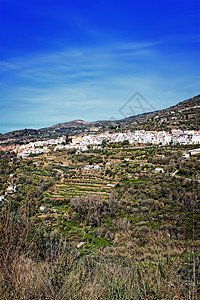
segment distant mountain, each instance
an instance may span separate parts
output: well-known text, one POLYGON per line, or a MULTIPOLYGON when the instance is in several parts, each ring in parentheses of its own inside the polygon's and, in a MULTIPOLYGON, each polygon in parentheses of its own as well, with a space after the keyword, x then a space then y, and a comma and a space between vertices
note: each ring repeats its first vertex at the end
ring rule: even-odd
POLYGON ((73 121, 62 123, 56 124, 50 127, 51 128, 57 128, 55 129, 64 128, 78 128, 83 127, 89 124, 90 123, 83 120, 75 120, 73 121))
POLYGON ((183 101, 169 108, 128 117, 124 119, 111 121, 107 120, 103 121, 87 122, 83 120, 76 120, 68 122, 56 124, 50 127, 44 128, 38 130, 34 129, 28 129, 18 130, 0 135, 0 139, 1 143, 9 144, 16 143, 26 143, 32 141, 44 139, 55 138, 65 134, 74 135, 100 132, 106 130, 112 131, 135 130, 164 130, 169 131, 175 128, 179 128, 184 130, 189 129, 200 130, 200 94, 194 97, 183 101))

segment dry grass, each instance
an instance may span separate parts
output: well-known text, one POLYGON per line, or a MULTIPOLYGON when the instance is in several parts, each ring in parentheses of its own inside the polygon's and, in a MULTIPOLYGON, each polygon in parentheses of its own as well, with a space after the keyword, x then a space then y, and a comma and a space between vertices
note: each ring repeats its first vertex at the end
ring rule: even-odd
POLYGON ((121 256, 106 256, 106 254, 92 254, 81 256, 78 250, 68 245, 66 239, 57 233, 47 233, 39 229, 34 228, 25 216, 21 217, 11 213, 9 207, 1 212, 0 231, 0 299, 4 300, 11 299, 29 300, 38 299, 60 300, 64 299, 68 300, 126 299, 182 299, 195 300, 200 299, 200 269, 199 256, 189 252, 185 258, 181 255, 162 257, 158 252, 154 259, 148 259, 137 261, 132 257, 128 259, 121 256))
POLYGON ((101 299, 192 299, 199 299, 197 288, 192 279, 190 280, 183 280, 180 270, 180 260, 177 259, 167 264, 161 261, 155 262, 137 263, 130 260, 120 260, 113 262, 103 257, 85 257, 76 261, 66 255, 64 259, 68 259, 68 265, 66 262, 57 260, 52 263, 48 262, 36 263, 32 260, 22 256, 14 261, 7 280, 1 272, 0 295, 1 299, 78 299, 92 299, 90 300, 101 299))

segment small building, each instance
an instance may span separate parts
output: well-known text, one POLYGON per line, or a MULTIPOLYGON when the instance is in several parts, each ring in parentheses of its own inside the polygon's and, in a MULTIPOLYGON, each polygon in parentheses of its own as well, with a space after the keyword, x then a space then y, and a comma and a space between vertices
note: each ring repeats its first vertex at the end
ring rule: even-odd
POLYGON ((4 195, 0 196, 0 202, 2 202, 3 201, 5 197, 3 196, 4 195))
POLYGON ((159 167, 156 167, 154 171, 157 173, 164 173, 164 169, 159 167))
POLYGON ((190 154, 188 153, 183 153, 182 157, 183 155, 183 158, 188 159, 190 159, 190 154))
POLYGON ((15 186, 9 185, 11 186, 8 186, 6 190, 8 191, 6 192, 11 194, 15 192, 16 192, 16 184, 15 186))
POLYGON ((40 207, 40 211, 45 212, 47 208, 45 208, 47 207, 43 205, 41 206, 40 207))
POLYGON ((37 166, 41 166, 45 164, 41 161, 36 161, 34 164, 37 166))

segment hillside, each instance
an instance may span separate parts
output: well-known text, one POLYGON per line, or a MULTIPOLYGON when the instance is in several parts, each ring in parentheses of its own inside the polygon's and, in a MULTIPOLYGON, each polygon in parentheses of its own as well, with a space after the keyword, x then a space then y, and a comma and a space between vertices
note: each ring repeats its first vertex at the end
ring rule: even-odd
POLYGON ((141 114, 137 116, 130 117, 126 119, 122 120, 123 126, 125 128, 129 128, 133 130, 137 129, 154 130, 163 130, 170 131, 171 129, 194 130, 200 130, 200 95, 194 97, 184 101, 180 102, 173 106, 166 109, 161 110, 145 114, 141 114))
POLYGON ((31 297, 26 299, 40 299, 41 292, 45 295, 42 299, 55 299, 54 295, 63 295, 57 299, 99 299, 99 295, 104 299, 195 299, 195 295, 200 293, 200 255, 199 251, 200 241, 200 166, 199 153, 185 160, 183 154, 200 145, 130 145, 126 141, 121 143, 104 144, 100 149, 90 147, 88 151, 80 153, 73 149, 58 151, 53 151, 24 159, 18 159, 15 153, 0 152, 0 167, 1 171, 0 182, 1 195, 0 208, 0 264, 1 270, 0 297, 6 292, 7 297, 2 299, 22 298, 24 289, 31 297), (77 298, 77 290, 81 296, 77 298), (162 171, 157 172, 156 168, 162 171))
MULTIPOLYGON (((47 153, 31 154, 25 158, 21 158, 11 151, 0 152, 0 276, 0 299, 23 299, 25 293, 29 296, 25 299, 56 299, 55 295, 59 295, 57 299, 131 299, 181 299, 196 300, 200 292, 200 167, 199 144, 129 144, 128 140, 109 142, 104 141, 100 147, 90 145, 86 151, 81 152, 71 148, 64 148, 56 151, 52 146, 47 153)), ((176 128, 199 129, 199 95, 164 110, 135 116, 115 122, 103 121, 89 123, 79 120, 56 125, 36 131, 27 129, 10 133, 10 137, 22 142, 34 137, 41 139, 67 133, 89 133, 109 129, 109 131, 121 131, 139 129, 169 130, 176 128)))
POLYGON ((190 129, 200 130, 200 95, 199 95, 184 101, 180 102, 176 105, 166 109, 132 116, 124 119, 112 121, 102 121, 88 122, 81 120, 76 120, 68 122, 56 124, 50 127, 44 128, 38 130, 30 129, 19 130, 0 135, 0 141, 5 142, 5 144, 13 144, 11 143, 21 144, 36 140, 38 139, 43 140, 52 138, 56 138, 62 135, 68 134, 69 135, 77 135, 87 133, 95 133, 98 131, 110 130, 111 131, 135 130, 141 129, 150 130, 164 130, 169 131, 176 128, 183 129, 183 130, 190 129))

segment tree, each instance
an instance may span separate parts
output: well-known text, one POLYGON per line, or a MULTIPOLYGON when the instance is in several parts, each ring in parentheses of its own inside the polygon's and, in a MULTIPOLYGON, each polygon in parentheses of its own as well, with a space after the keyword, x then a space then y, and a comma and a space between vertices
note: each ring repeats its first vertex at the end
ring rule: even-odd
POLYGON ((197 203, 196 196, 194 192, 189 192, 184 194, 183 195, 183 200, 185 205, 189 211, 195 211, 196 207, 197 207, 197 203))
POLYGON ((68 143, 72 142, 72 138, 69 138, 68 132, 66 135, 66 144, 70 144, 68 143))

